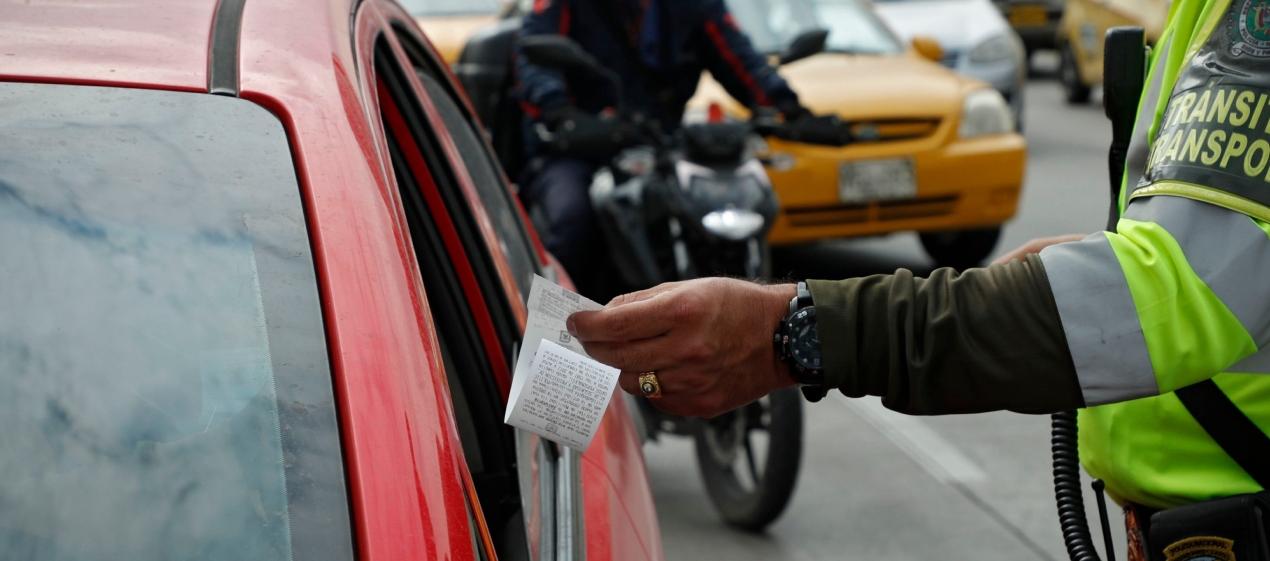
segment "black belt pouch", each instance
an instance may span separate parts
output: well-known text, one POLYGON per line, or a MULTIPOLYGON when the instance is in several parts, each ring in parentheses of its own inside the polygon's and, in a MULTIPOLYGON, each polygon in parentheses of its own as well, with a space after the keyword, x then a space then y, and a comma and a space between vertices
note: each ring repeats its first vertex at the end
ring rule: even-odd
POLYGON ((1262 492, 1207 501, 1157 512, 1150 519, 1148 543, 1151 561, 1270 561, 1270 547, 1267 543, 1266 523, 1270 517, 1270 493, 1262 492))

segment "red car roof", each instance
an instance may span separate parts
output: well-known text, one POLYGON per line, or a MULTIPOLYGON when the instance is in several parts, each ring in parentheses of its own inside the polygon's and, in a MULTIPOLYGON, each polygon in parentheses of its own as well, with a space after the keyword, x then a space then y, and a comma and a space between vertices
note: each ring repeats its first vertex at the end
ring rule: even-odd
POLYGON ((132 85, 169 89, 206 91, 209 38, 217 2, 213 0, 113 0, 109 2, 37 0, 29 3, 0 2, 0 75, 34 81, 132 85))

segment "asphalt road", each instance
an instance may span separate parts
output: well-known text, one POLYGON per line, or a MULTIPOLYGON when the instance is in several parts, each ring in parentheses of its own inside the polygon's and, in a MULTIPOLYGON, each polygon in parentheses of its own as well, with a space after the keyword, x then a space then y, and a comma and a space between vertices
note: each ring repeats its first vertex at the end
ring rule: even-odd
MULTIPOLYGON (((785 515, 761 535, 747 534, 725 528, 712 512, 697 472, 690 440, 667 437, 645 446, 648 466, 659 515, 668 560, 875 559, 900 560, 973 559, 984 561, 1066 560, 1053 501, 1049 449, 1049 418, 1006 413, 973 416, 907 417, 884 410, 876 400, 850 400, 834 394, 821 403, 807 406, 804 467, 793 501, 785 515)), ((1063 103, 1057 82, 1037 78, 1026 92, 1026 135, 1030 144, 1027 174, 1020 212, 1005 230, 997 252, 1004 252, 1034 237, 1100 230, 1106 218, 1106 149, 1110 131, 1099 106, 1070 107, 1063 103)), ((912 234, 884 238, 823 244, 777 254, 777 272, 831 278, 892 271, 899 267, 928 272, 931 266, 912 234)), ((1093 525, 1097 521, 1091 494, 1085 494, 1093 525)), ((1123 532, 1116 528, 1116 539, 1123 545, 1123 532)), ((1118 512, 1112 514, 1113 525, 1120 523, 1118 512)))

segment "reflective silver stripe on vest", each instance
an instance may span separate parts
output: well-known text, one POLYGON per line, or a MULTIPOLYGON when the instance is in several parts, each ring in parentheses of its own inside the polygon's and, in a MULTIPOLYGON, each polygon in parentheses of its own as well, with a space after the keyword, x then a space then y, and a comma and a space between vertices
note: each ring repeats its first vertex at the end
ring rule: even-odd
POLYGON ((1125 217, 1158 224, 1170 233, 1180 246, 1191 268, 1238 319, 1260 350, 1270 348, 1270 238, 1246 215, 1201 202, 1174 196, 1156 196, 1136 200, 1126 209, 1125 217))
POLYGON ((1056 245, 1045 249, 1040 254, 1056 303, 1085 403, 1089 406, 1154 395, 1159 391, 1138 317, 1128 285, 1120 265, 1104 233, 1096 233, 1078 242, 1056 245))
POLYGON ((1151 82, 1146 85, 1126 156, 1126 179, 1124 190, 1131 191, 1138 185, 1145 173, 1150 149, 1147 137, 1148 130, 1153 122, 1155 113, 1160 104, 1164 70, 1172 41, 1171 33, 1164 43, 1157 47, 1154 67, 1150 70, 1151 82))
POLYGON ((1237 373, 1247 373, 1270 374, 1270 348, 1263 348, 1258 352, 1240 361, 1227 370, 1230 372, 1237 373))

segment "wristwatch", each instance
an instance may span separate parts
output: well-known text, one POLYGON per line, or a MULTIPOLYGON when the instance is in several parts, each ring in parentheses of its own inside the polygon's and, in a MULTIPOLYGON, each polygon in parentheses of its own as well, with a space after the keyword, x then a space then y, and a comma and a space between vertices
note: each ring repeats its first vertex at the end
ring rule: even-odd
POLYGON ((790 301, 788 315, 783 319, 774 336, 774 341, 778 357, 788 365, 794 378, 801 386, 804 394, 809 401, 817 401, 825 396, 828 390, 825 386, 825 377, 822 365, 822 353, 816 325, 816 313, 811 294, 804 282, 798 282, 796 290, 796 294, 790 301))

